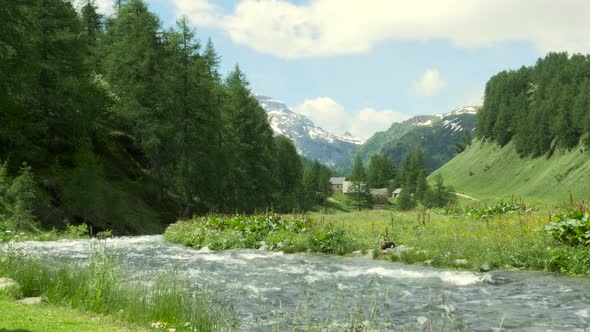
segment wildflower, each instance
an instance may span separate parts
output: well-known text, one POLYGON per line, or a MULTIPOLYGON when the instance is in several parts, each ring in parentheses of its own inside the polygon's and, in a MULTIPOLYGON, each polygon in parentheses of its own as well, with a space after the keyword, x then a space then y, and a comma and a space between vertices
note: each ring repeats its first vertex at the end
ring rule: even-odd
POLYGON ((169 327, 168 332, 176 332, 176 329, 174 328, 170 328, 169 327))

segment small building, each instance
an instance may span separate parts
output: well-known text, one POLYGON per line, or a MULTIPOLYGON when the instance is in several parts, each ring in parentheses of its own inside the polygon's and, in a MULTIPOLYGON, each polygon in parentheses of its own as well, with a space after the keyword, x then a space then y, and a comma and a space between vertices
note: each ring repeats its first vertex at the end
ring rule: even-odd
POLYGON ((399 197, 400 194, 402 190, 402 188, 398 188, 394 190, 392 194, 393 199, 394 198, 399 197))
POLYGON ((384 205, 389 204, 388 197, 389 199, 388 189, 386 188, 380 188, 376 189, 370 189, 370 193, 372 197, 375 204, 377 204, 384 205))
POLYGON ((340 194, 344 193, 344 183, 346 182, 344 177, 331 177, 330 180, 331 186, 332 184, 332 189, 334 194, 340 194))

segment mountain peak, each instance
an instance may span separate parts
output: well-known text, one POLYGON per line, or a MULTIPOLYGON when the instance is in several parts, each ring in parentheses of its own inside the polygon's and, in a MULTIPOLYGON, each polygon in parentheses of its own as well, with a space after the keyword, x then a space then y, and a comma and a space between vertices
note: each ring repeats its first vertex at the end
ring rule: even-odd
POLYGON ((290 110, 286 104, 281 101, 261 94, 253 93, 252 96, 256 98, 263 109, 267 112, 271 126, 276 135, 284 135, 292 139, 299 153, 304 156, 310 159, 316 159, 329 166, 333 166, 345 158, 349 153, 353 151, 365 142, 365 140, 353 136, 348 133, 344 135, 336 135, 315 125, 310 119, 303 115, 290 110))

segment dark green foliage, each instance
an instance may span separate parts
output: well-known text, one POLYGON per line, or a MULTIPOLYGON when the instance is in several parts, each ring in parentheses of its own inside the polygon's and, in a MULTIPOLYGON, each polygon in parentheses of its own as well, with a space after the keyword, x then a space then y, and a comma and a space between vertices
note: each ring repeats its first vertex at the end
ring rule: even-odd
POLYGON ((310 235, 308 241, 308 246, 311 251, 320 253, 331 254, 344 255, 353 251, 354 250, 353 241, 348 232, 342 227, 334 225, 330 223, 313 231, 310 235))
POLYGON ((395 178, 397 171, 395 166, 392 160, 386 156, 378 155, 372 155, 368 168, 367 175, 367 185, 371 188, 388 188, 389 182, 395 178))
POLYGON ((445 186, 443 178, 440 173, 435 176, 435 185, 431 190, 429 187, 423 196, 422 201, 423 205, 429 208, 437 207, 440 208, 445 207, 451 205, 455 203, 457 199, 455 194, 453 188, 445 186))
MULTIPOLYGON (((402 188, 406 189, 408 192, 413 194, 416 193, 419 180, 420 178, 420 181, 425 180, 426 176, 428 175, 426 167, 424 163, 424 156, 421 147, 417 146, 415 152, 407 154, 402 163, 402 166, 399 174, 398 175, 402 188)), ((420 190, 425 191, 423 182, 421 186, 420 190)))
POLYGON ((11 215, 8 221, 11 226, 11 228, 18 232, 22 230, 30 230, 35 228, 36 218, 33 214, 34 203, 37 195, 36 192, 34 176, 30 167, 25 162, 21 167, 19 175, 13 180, 11 185, 6 192, 6 196, 10 201, 12 207, 11 210, 11 215))
MULTIPOLYGON (((288 234, 290 236, 309 231, 312 221, 303 217, 296 217, 289 219, 285 219, 275 214, 245 216, 241 215, 227 216, 209 216, 176 223, 168 227, 165 234, 165 240, 198 248, 206 246, 214 250, 220 250, 236 248, 259 248, 263 240, 275 239, 283 237, 288 234)), ((277 244, 270 241, 266 242, 270 245, 277 244)))
POLYGON ((472 136, 470 131, 468 130, 464 130, 463 133, 463 137, 462 142, 457 144, 456 147, 456 151, 458 154, 461 153, 468 147, 472 144, 472 136))
POLYGON ((279 136, 275 139, 277 166, 277 177, 279 184, 280 191, 278 192, 278 196, 275 208, 279 211, 290 212, 297 210, 302 209, 303 179, 303 166, 300 158, 292 141, 288 138, 284 136, 279 136))
MULTIPOLYGON (((0 158, 7 161, 0 176, 10 183, 19 173, 19 166, 26 161, 36 173, 35 181, 27 187, 20 177, 13 182, 23 184, 17 191, 0 182, 0 213, 15 220, 19 228, 23 221, 37 220, 46 228, 88 223, 94 231, 114 230, 115 234, 159 231, 166 222, 211 211, 246 212, 275 208, 283 212, 310 208, 330 195, 329 169, 315 167, 308 189, 303 184, 304 172, 294 147, 282 138, 275 139, 265 112, 251 95, 245 74, 237 67, 224 82, 219 73, 219 58, 210 40, 203 51, 187 19, 181 18, 174 29, 163 30, 159 19, 142 0, 117 1, 114 14, 105 18, 98 14, 94 0, 84 0, 78 14, 69 0, 23 0, 7 2, 0 7, 0 96, 0 158), (305 190, 312 192, 310 204, 305 203, 305 190), (22 197, 35 192, 34 201, 22 197)), ((21 176, 29 177, 31 169, 27 168, 21 176)))
POLYGON ((372 203, 372 198, 369 191, 369 187, 367 183, 367 177, 363 163, 361 157, 357 156, 354 163, 352 173, 349 179, 351 186, 348 194, 354 206, 356 206, 359 211, 364 207, 371 207, 372 203))
POLYGON ((528 68, 524 67, 516 71, 504 71, 491 78, 486 85, 484 107, 478 115, 477 132, 480 138, 493 141, 503 146, 514 139, 517 151, 522 155, 539 156, 553 151, 557 148, 571 149, 577 146, 584 135, 588 136, 590 132, 586 124, 590 102, 590 57, 579 55, 569 56, 565 53, 550 53, 544 58, 538 60, 535 66, 528 68))
POLYGON ((92 144, 89 139, 82 140, 74 159, 76 164, 65 183, 63 199, 66 207, 70 215, 83 222, 94 221, 95 224, 104 224, 102 212, 109 207, 105 199, 108 195, 103 188, 103 184, 105 180, 103 169, 99 159, 94 152, 92 144))
POLYGON ((402 211, 409 210, 415 207, 416 203, 412 196, 412 193, 407 189, 402 189, 397 201, 397 205, 398 209, 402 211))
POLYGON ((424 162, 424 156, 421 148, 419 145, 413 153, 407 155, 402 164, 402 167, 398 176, 398 180, 402 187, 402 191, 397 201, 398 209, 403 210, 407 210, 415 207, 418 202, 422 203, 425 207, 444 207, 452 204, 457 200, 452 188, 444 186, 443 180, 439 173, 435 178, 435 184, 434 189, 430 187, 427 180, 427 171, 424 162))
POLYGON ((317 161, 311 162, 305 162, 303 177, 303 190, 301 208, 304 210, 312 210, 316 204, 325 206, 327 198, 332 195, 332 188, 330 182, 331 173, 329 169, 317 161))
POLYGON ((555 220, 544 228, 550 235, 554 237, 557 242, 572 246, 590 246, 590 216, 587 210, 583 207, 554 216, 555 220))
POLYGON ((486 218, 503 215, 520 214, 525 214, 531 212, 531 208, 522 202, 514 201, 501 201, 489 206, 479 207, 468 207, 461 209, 454 208, 445 210, 444 215, 464 216, 470 218, 477 219, 486 218))

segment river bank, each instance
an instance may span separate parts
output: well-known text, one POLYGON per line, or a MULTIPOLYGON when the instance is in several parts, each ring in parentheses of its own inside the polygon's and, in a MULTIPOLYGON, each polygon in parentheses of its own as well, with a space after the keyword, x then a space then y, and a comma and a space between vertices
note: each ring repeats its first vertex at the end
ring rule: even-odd
POLYGON ((396 212, 373 210, 357 212, 326 214, 315 213, 307 216, 287 215, 281 217, 285 224, 301 225, 289 230, 289 226, 276 230, 269 226, 259 228, 249 225, 269 223, 280 216, 274 216, 266 222, 263 216, 256 220, 230 221, 231 217, 205 217, 176 223, 167 228, 164 238, 168 241, 198 248, 205 247, 215 250, 241 248, 279 250, 287 253, 300 252, 346 255, 354 253, 390 261, 469 270, 485 270, 494 269, 543 271, 577 275, 590 275, 590 253, 586 248, 558 243, 545 229, 556 209, 529 207, 520 203, 499 203, 489 207, 448 210, 418 210, 407 212, 396 212), (385 249, 389 244, 395 244, 396 248, 385 249), (234 227, 241 222, 245 224, 241 227, 234 227), (229 220, 226 224, 224 218, 229 220))
POLYGON ((153 331, 153 330, 135 325, 124 324, 115 320, 108 316, 97 315, 93 315, 58 305, 44 303, 35 305, 20 304, 15 301, 6 299, 0 299, 0 317, 2 317, 0 324, 0 331, 41 331, 64 332, 70 332, 74 329, 79 332, 126 332, 131 331, 142 332, 153 331))
MULTIPOLYGON (((53 242, 24 242, 12 244, 14 251, 27 255, 43 252, 46 258, 55 262, 86 263, 97 245, 118 258, 122 284, 128 281, 140 281, 146 285, 152 285, 163 275, 180 277, 187 282, 182 292, 189 294, 210 294, 215 306, 230 308, 237 321, 225 330, 258 331, 307 330, 314 331, 371 330, 402 331, 425 330, 429 331, 510 329, 522 331, 554 330, 571 330, 588 328, 590 321, 587 305, 590 301, 590 281, 585 278, 574 278, 541 273, 495 271, 490 273, 450 270, 424 266, 358 258, 300 253, 293 254, 247 249, 213 251, 204 248, 197 250, 165 242, 161 236, 143 236, 102 240, 64 240, 53 242)), ((232 317, 230 313, 220 316, 226 319, 232 317)))
MULTIPOLYGON (((75 240, 15 242, 0 247, 0 276, 6 278, 13 286, 0 291, 0 299, 6 300, 0 307, 10 313, 7 317, 23 312, 31 315, 31 326, 35 326, 36 330, 54 330, 43 327, 44 316, 48 316, 51 321, 54 312, 64 312, 66 321, 77 319, 75 313, 79 311, 106 316, 141 330, 174 332, 179 331, 218 331, 225 330, 231 316, 224 308, 214 306, 210 295, 197 291, 188 292, 188 281, 172 271, 165 271, 143 278, 147 272, 130 274, 123 271, 124 266, 119 260, 119 256, 106 247, 106 241, 90 240, 75 240), (27 309, 7 300, 17 300, 22 298, 34 299, 42 304, 27 309), (45 246, 54 250, 29 250, 36 245, 45 246), (72 243, 82 244, 83 248, 72 251, 72 243), (69 252, 64 256, 55 256, 56 252, 69 252)), ((6 321, 0 322, 0 328, 9 328, 18 322, 6 321)), ((96 324, 88 328, 100 328, 96 324)))

